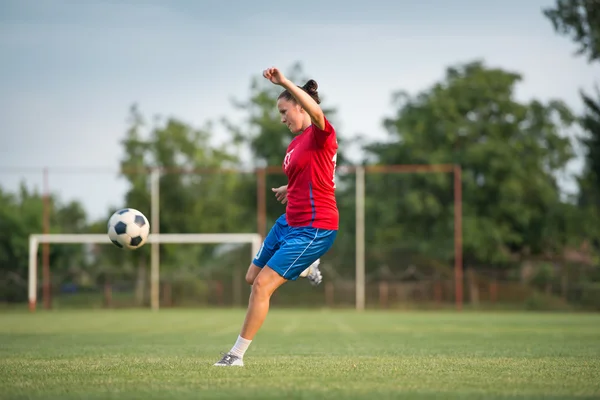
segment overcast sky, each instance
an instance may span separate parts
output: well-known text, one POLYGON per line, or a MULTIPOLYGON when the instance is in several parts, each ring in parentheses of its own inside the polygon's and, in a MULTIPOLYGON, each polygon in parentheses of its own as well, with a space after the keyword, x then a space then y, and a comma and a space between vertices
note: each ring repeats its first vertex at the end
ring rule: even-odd
MULTIPOLYGON (((136 101, 145 115, 172 115, 197 126, 225 115, 234 116, 230 98, 244 99, 248 95, 250 79, 272 64, 285 69, 300 60, 306 73, 315 78, 329 105, 337 107, 340 135, 351 136, 360 133, 377 139, 386 136, 380 121, 392 112, 390 101, 393 92, 400 89, 415 93, 441 79, 448 65, 482 59, 489 65, 523 73, 524 81, 517 90, 519 100, 559 98, 565 100, 575 111, 582 111, 578 88, 590 89, 600 81, 600 68, 588 64, 584 58, 573 56, 576 46, 567 38, 555 34, 549 21, 542 14, 542 8, 554 3, 550 0, 502 1, 461 0, 279 1, 264 0, 78 1, 3 0, 0 4, 0 153, 0 186, 14 188, 20 179, 41 188, 41 167, 60 168, 63 172, 50 172, 50 187, 66 200, 80 199, 93 216, 104 215, 109 205, 120 206, 125 184, 115 178, 129 106, 136 101), (107 172, 69 172, 85 167, 104 168, 107 172)), ((572 170, 576 172, 581 163, 573 163, 572 170)))

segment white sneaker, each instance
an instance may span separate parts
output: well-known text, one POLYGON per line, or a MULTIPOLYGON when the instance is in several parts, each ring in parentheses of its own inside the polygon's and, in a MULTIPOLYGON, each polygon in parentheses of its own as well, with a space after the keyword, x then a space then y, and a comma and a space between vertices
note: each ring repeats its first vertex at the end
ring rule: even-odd
POLYGON ((221 360, 214 364, 214 366, 244 366, 243 359, 234 355, 230 353, 226 353, 221 360))
POLYGON ((322 275, 320 269, 319 270, 320 259, 317 259, 314 263, 309 266, 306 270, 302 272, 301 277, 306 277, 313 286, 315 286, 319 285, 322 281, 322 275))

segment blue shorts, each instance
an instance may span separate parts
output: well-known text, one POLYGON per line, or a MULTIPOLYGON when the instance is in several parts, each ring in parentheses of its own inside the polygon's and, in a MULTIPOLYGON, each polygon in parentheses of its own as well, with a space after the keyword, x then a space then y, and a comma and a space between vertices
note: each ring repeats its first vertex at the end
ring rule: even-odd
POLYGON ((291 227, 287 224, 286 215, 282 214, 277 220, 265 239, 252 263, 261 268, 267 265, 284 278, 290 280, 296 280, 302 272, 323 255, 331 248, 337 235, 337 230, 327 230, 311 227, 291 227))

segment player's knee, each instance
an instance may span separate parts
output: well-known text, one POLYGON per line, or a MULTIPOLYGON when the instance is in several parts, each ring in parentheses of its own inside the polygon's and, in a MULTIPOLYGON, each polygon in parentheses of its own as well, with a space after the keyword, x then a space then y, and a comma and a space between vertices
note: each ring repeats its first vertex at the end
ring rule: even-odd
POLYGON ((256 276, 253 282, 252 292, 254 296, 266 297, 270 296, 269 289, 271 285, 270 284, 268 276, 258 274, 260 275, 256 276))

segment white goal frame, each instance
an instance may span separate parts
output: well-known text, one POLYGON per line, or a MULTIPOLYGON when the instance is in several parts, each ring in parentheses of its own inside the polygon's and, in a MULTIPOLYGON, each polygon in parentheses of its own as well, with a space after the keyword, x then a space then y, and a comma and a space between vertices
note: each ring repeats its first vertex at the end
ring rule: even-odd
MULTIPOLYGON (((35 311, 37 303, 37 290, 38 280, 37 275, 38 265, 37 261, 39 245, 45 243, 76 244, 112 244, 107 234, 31 234, 29 238, 29 262, 28 291, 29 307, 30 311, 35 311)), ((153 233, 148 236, 146 244, 198 244, 207 243, 216 244, 251 243, 251 260, 258 252, 262 244, 262 238, 260 234, 254 233, 248 233, 226 234, 222 233, 208 234, 200 234, 196 233, 186 234, 181 233, 169 234, 153 233)), ((151 256, 151 307, 155 310, 159 310, 159 263, 157 251, 152 251, 151 256)))

